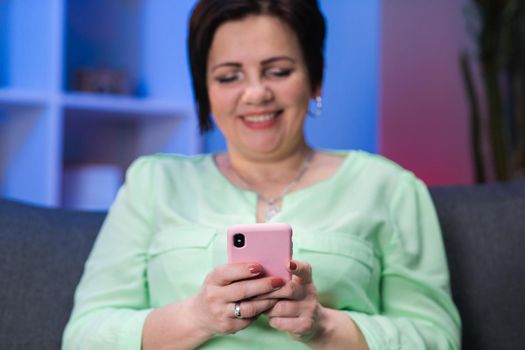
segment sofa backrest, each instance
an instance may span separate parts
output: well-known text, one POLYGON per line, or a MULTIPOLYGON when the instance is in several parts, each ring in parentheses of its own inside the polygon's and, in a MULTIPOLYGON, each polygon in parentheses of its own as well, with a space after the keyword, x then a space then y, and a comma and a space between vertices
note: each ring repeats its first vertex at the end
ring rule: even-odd
POLYGON ((433 188, 431 192, 441 224, 449 265, 453 297, 460 312, 463 324, 463 350, 489 350, 499 349, 512 350, 525 349, 525 181, 506 184, 495 184, 476 186, 433 188))
POLYGON ((60 349, 62 333, 71 311, 74 291, 79 281, 85 262, 104 217, 104 213, 92 213, 40 208, 0 199, 0 349, 30 349, 55 350, 60 349))

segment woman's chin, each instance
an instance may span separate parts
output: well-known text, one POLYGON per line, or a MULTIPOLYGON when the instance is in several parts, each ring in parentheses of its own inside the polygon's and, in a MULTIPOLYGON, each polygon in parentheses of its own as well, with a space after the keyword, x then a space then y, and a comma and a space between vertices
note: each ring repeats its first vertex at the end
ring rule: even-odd
POLYGON ((239 134, 240 138, 240 142, 239 146, 243 149, 252 153, 259 153, 263 154, 272 153, 279 150, 285 144, 284 135, 280 131, 278 127, 271 128, 267 128, 255 130, 244 131, 239 134))
POLYGON ((253 155, 264 156, 268 156, 273 154, 280 153, 282 147, 282 143, 277 140, 273 139, 250 139, 241 146, 243 150, 253 155))

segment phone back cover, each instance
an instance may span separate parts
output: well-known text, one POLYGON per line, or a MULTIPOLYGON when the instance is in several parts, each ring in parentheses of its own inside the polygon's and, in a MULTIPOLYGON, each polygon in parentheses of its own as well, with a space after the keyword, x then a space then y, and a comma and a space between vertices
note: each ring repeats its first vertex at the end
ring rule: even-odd
POLYGON ((287 269, 288 263, 292 256, 292 230, 290 225, 281 223, 263 223, 257 224, 234 225, 228 229, 228 256, 230 262, 259 262, 263 267, 264 271, 263 275, 270 276, 280 277, 286 280, 290 279, 290 274, 287 269), (243 248, 238 248, 233 245, 233 236, 237 233, 241 233, 245 235, 245 244, 243 248))

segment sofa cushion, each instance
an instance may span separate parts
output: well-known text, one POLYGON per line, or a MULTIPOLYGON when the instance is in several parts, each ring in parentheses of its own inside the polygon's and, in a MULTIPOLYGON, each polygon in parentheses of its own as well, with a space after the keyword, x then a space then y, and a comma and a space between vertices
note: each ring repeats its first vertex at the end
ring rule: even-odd
POLYGON ((431 190, 442 228, 449 264, 453 296, 461 314, 463 325, 463 349, 490 350, 497 349, 516 350, 524 348, 525 320, 525 181, 507 184, 494 184, 478 186, 435 188, 431 190))
POLYGON ((62 332, 71 312, 74 291, 82 273, 84 264, 104 217, 104 213, 90 213, 40 208, 0 199, 0 274, 2 278, 0 292, 0 347, 4 349, 60 349, 62 332))

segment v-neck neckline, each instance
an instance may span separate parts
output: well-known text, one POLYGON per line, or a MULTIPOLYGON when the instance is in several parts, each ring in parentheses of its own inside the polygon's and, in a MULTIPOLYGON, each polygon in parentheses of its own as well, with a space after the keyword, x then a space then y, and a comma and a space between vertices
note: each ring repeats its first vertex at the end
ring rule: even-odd
MULTIPOLYGON (((286 203, 292 198, 303 195, 316 190, 337 181, 351 164, 352 164, 355 153, 354 151, 322 151, 332 155, 344 156, 344 159, 337 170, 329 177, 307 187, 292 191, 284 195, 281 200, 281 211, 274 216, 269 222, 275 221, 274 219, 279 217, 286 207, 286 203)), ((223 173, 218 164, 216 158, 220 153, 210 153, 207 158, 209 165, 213 172, 215 172, 222 183, 229 188, 249 199, 254 207, 254 213, 255 219, 257 214, 257 199, 258 195, 255 191, 243 188, 238 186, 234 183, 223 173)))

